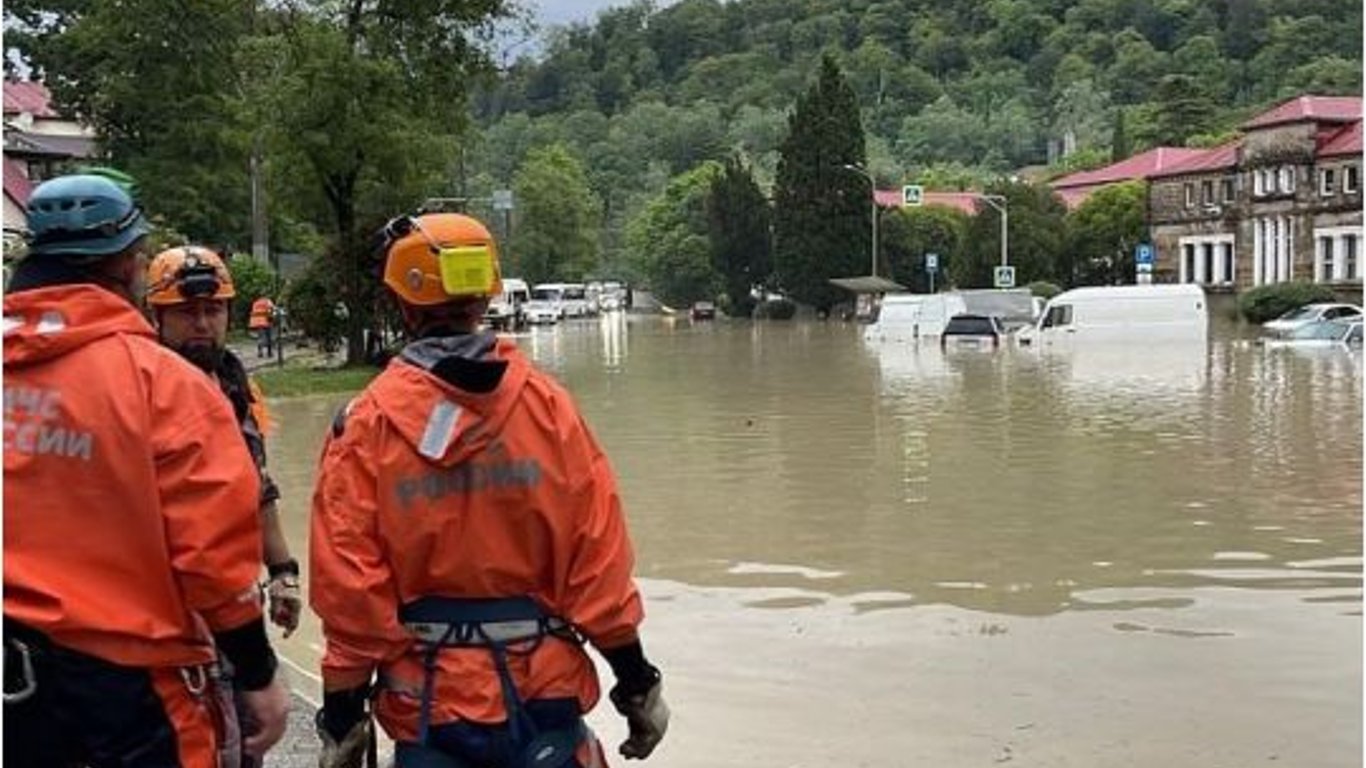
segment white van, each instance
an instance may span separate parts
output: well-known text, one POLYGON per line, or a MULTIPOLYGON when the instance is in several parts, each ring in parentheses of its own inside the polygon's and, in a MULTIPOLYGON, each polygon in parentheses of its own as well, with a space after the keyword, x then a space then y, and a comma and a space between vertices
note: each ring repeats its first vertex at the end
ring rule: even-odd
POLYGON ((914 341, 923 337, 939 337, 949 319, 956 315, 968 313, 966 302, 960 294, 950 292, 931 294, 889 294, 882 301, 877 320, 865 330, 864 337, 865 341, 891 342, 914 341))
POLYGON ((526 281, 514 278, 502 278, 502 294, 494 298, 490 301, 484 317, 486 323, 492 328, 504 330, 518 330, 525 324, 524 306, 530 299, 530 291, 526 281))
POLYGON ((1188 284, 1172 285, 1153 285, 1088 287, 1068 290, 1052 298, 1047 304, 1036 325, 1022 330, 1018 337, 1019 343, 1046 346, 1084 341, 1168 342, 1193 341, 1204 342, 1208 337, 1208 313, 1206 296, 1201 286, 1188 284))

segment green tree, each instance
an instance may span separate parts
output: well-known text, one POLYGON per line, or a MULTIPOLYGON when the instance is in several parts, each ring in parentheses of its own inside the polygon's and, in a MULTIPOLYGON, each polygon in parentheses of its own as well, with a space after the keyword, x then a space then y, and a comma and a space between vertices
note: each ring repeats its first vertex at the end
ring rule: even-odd
POLYGON ((651 201, 627 226, 627 243, 637 272, 643 276, 658 298, 668 305, 682 307, 700 300, 714 301, 723 289, 724 279, 713 265, 707 200, 715 180, 725 172, 719 163, 709 161, 671 180, 663 192, 651 201))
POLYGON ((775 189, 774 238, 774 260, 779 284, 799 300, 827 311, 835 302, 847 297, 828 282, 829 278, 862 274, 863 254, 868 253, 870 236, 869 183, 858 174, 842 166, 866 163, 865 141, 855 97, 832 57, 823 57, 816 82, 799 98, 789 120, 789 133, 781 148, 775 189))
POLYGON ((1092 285, 1130 284, 1134 281, 1134 264, 1133 255, 1135 247, 1146 239, 1146 185, 1139 180, 1105 187, 1095 192, 1076 210, 1069 214, 1067 231, 1069 244, 1067 252, 1071 259, 1070 274, 1058 274, 1064 281, 1071 284, 1092 285))
POLYGON ((530 282, 579 281, 597 266, 597 250, 596 233, 600 203, 590 189, 584 166, 561 143, 530 151, 516 175, 514 189, 517 202, 517 219, 511 256, 504 272, 521 275, 530 282))
POLYGON ((752 287, 766 283, 772 268, 771 211, 768 201, 756 182, 749 167, 736 155, 726 161, 722 172, 713 179, 707 206, 713 267, 722 275, 729 313, 741 316, 750 316, 754 303, 751 293, 752 287))
POLYGON ((1157 111, 1153 134, 1149 137, 1152 143, 1161 146, 1182 146, 1190 135, 1205 133, 1211 126, 1216 108, 1214 102, 1200 87, 1196 80, 1190 75, 1167 75, 1159 81, 1156 89, 1157 111))
POLYGON ((1118 162, 1129 157, 1132 153, 1132 149, 1126 126, 1125 111, 1122 107, 1115 110, 1114 126, 1111 141, 1111 162, 1118 162))
POLYGON ((261 95, 271 120, 265 130, 275 163, 273 173, 285 187, 285 195, 333 241, 322 257, 338 279, 326 284, 347 308, 347 363, 363 362, 365 329, 375 328, 379 293, 373 274, 368 233, 393 213, 410 209, 425 196, 440 191, 457 155, 459 135, 465 123, 468 84, 489 68, 485 55, 471 44, 472 35, 509 11, 504 0, 440 0, 408 4, 350 4, 343 7, 326 0, 315 0, 278 11, 261 44, 262 57, 276 60, 272 83, 261 95))
POLYGON ((5 4, 6 41, 48 86, 58 107, 93 126, 112 163, 138 178, 142 205, 196 241, 233 245, 247 242, 249 219, 248 140, 234 97, 242 82, 234 52, 251 31, 255 10, 253 0, 204 0, 179 6, 173 14, 156 0, 88 0, 81 2, 18 0, 5 4))
POLYGON ((968 217, 959 210, 944 206, 932 205, 916 208, 902 208, 886 213, 881 219, 880 246, 891 279, 917 292, 929 292, 929 275, 925 268, 925 255, 931 253, 937 254, 939 262, 935 283, 936 289, 947 287, 945 277, 950 271, 960 252, 968 217))
MULTIPOLYGON (((1048 186, 1012 181, 998 181, 985 189, 988 194, 1002 195, 1007 199, 1008 222, 1008 262, 1016 268, 1016 283, 1022 285, 1039 279, 1061 282, 1068 268, 1065 262, 1065 207, 1048 186)), ((1000 236, 1001 218, 995 208, 979 203, 977 214, 969 220, 961 254, 950 266, 950 275, 957 286, 964 288, 990 287, 993 282, 993 268, 1000 263, 1000 236)))

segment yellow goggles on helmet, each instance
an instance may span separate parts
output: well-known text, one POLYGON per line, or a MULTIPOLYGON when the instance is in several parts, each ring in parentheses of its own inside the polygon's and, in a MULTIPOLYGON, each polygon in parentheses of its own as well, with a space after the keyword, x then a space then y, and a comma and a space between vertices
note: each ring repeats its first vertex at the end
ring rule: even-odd
POLYGON ((494 254, 487 245, 438 247, 437 252, 440 276, 443 290, 449 295, 457 297, 466 296, 486 296, 494 294, 498 279, 494 254))

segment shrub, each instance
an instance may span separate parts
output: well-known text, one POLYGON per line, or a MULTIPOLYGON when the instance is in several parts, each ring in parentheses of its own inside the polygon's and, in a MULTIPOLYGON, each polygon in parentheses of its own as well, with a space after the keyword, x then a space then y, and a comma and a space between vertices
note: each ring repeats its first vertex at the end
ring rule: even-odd
POLYGON ((346 331, 346 318, 336 309, 340 299, 339 288, 321 259, 315 259, 301 277, 291 283, 286 293, 284 302, 289 315, 289 321, 292 327, 301 331, 307 338, 317 342, 323 351, 330 353, 338 349, 346 331))
POLYGON ((1051 282, 1039 280, 1029 283, 1027 287, 1031 295, 1048 300, 1062 292, 1061 287, 1051 282))
POLYGON ((1255 323, 1262 323, 1280 316, 1285 313, 1311 303, 1335 301, 1336 297, 1332 290, 1326 286, 1305 281, 1292 282, 1261 286, 1242 293, 1238 303, 1240 314, 1249 321, 1255 323))

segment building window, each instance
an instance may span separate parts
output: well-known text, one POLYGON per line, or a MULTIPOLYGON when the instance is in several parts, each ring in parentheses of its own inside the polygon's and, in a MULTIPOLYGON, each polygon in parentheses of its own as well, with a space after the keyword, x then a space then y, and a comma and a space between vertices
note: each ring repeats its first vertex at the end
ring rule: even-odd
POLYGON ((1259 197, 1266 195, 1266 189, 1264 171, 1260 170, 1253 170, 1252 175, 1253 179, 1254 195, 1259 197))
POLYGON ((1360 275, 1358 271, 1358 257, 1357 253, 1358 237, 1356 234, 1348 234, 1343 237, 1343 279, 1348 280, 1355 280, 1359 279, 1360 275))
POLYGON ((1222 272, 1219 276, 1219 282, 1229 284, 1235 282, 1235 256, 1233 242, 1226 242, 1219 245, 1222 252, 1222 272))
POLYGON ((1344 194, 1355 194, 1359 188, 1359 167, 1356 165, 1348 165, 1343 168, 1342 190, 1344 194))
POLYGON ((1196 248, 1194 244, 1187 243, 1182 246, 1183 257, 1183 261, 1181 273, 1181 282, 1186 283, 1195 282, 1196 248))
POLYGON ((1320 195, 1326 197, 1335 195, 1335 170, 1330 168, 1320 169, 1320 195))
POLYGON ((1329 282, 1337 279, 1334 270, 1334 250, 1335 238, 1328 236, 1320 236, 1319 241, 1320 260, 1316 278, 1316 282, 1329 282))
POLYGON ((1281 166, 1278 171, 1278 188, 1281 193, 1293 193, 1295 190, 1295 169, 1290 166, 1281 166))
POLYGON ((1205 180, 1201 182, 1201 204, 1208 206, 1214 204, 1214 184, 1213 180, 1205 180))
POLYGON ((1194 207, 1194 183, 1186 183, 1184 186, 1184 204, 1186 208, 1190 208, 1194 207))
POLYGON ((1180 256, 1178 280, 1183 283, 1192 283, 1204 285, 1218 285, 1232 283, 1234 279, 1235 242, 1233 235, 1209 235, 1180 238, 1180 256))
POLYGON ((1234 177, 1223 178, 1221 186, 1222 188, 1222 201, 1225 203, 1234 203, 1236 193, 1234 177))

